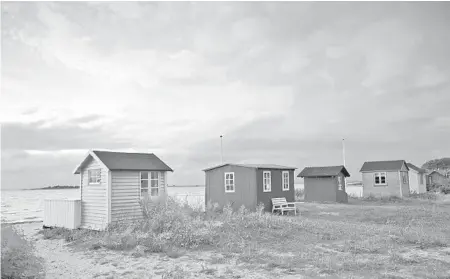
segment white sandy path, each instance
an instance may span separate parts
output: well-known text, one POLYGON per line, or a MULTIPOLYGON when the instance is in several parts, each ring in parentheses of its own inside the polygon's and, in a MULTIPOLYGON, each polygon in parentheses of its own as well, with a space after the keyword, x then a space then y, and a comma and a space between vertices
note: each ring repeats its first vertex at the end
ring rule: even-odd
MULTIPOLYGON (((236 265, 233 263, 211 264, 210 261, 213 254, 209 252, 190 253, 178 258, 174 259, 164 256, 153 254, 142 257, 133 257, 131 253, 105 250, 105 249, 96 250, 76 251, 67 245, 64 240, 45 240, 42 235, 37 234, 42 227, 42 223, 34 223, 17 225, 29 239, 33 240, 38 255, 45 259, 46 277, 51 279, 56 278, 74 279, 89 278, 164 278, 173 278, 167 274, 178 270, 182 276, 177 278, 270 278, 294 278, 285 274, 275 274, 262 269, 254 270, 244 268, 242 265, 236 265)), ((303 278, 298 274, 295 278, 303 278)))

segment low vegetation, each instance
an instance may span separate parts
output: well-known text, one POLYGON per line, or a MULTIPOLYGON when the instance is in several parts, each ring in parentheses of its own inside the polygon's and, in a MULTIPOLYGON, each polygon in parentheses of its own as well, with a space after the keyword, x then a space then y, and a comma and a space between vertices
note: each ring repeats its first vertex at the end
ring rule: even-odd
POLYGON ((304 198, 304 189, 302 188, 295 188, 295 200, 298 201, 302 201, 304 198))
POLYGON ((44 278, 44 268, 42 259, 36 256, 34 248, 31 242, 26 239, 23 234, 11 225, 2 224, 1 229, 1 241, 2 239, 1 247, 2 248, 1 255, 1 279, 26 278, 44 278))
MULTIPOLYGON (((418 277, 423 278, 448 278, 450 274, 450 203, 442 200, 441 195, 433 194, 421 194, 404 200, 391 198, 383 200, 359 199, 350 199, 349 204, 331 204, 305 203, 298 206, 299 215, 280 216, 265 213, 262 206, 252 213, 244 208, 234 211, 228 205, 221 210, 211 205, 207 207, 206 213, 199 209, 180 204, 170 198, 166 201, 158 204, 147 202, 143 203, 144 220, 132 223, 119 223, 102 232, 57 229, 41 231, 46 238, 63 238, 77 247, 129 251, 136 257, 144 257, 150 253, 163 253, 170 258, 176 258, 188 253, 199 251, 212 251, 215 256, 211 258, 201 273, 206 274, 214 273, 218 265, 230 264, 236 269, 257 270, 263 274, 278 277, 290 275, 301 275, 309 277, 324 276, 386 278, 418 277)), ((174 278, 187 272, 181 269, 167 271, 164 278, 174 278)), ((230 276, 224 274, 222 278, 234 278, 230 269, 230 276)))
POLYGON ((427 185, 427 192, 441 193, 444 194, 450 194, 450 184, 445 185, 435 184, 430 184, 432 185, 427 185))

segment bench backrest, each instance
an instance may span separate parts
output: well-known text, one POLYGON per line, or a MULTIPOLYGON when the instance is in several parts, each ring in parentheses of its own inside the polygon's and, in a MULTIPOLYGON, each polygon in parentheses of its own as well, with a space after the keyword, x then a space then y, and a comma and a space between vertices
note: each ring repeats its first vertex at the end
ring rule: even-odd
POLYGON ((282 198, 273 198, 271 199, 272 201, 273 206, 278 205, 282 205, 287 203, 286 198, 284 197, 282 198))

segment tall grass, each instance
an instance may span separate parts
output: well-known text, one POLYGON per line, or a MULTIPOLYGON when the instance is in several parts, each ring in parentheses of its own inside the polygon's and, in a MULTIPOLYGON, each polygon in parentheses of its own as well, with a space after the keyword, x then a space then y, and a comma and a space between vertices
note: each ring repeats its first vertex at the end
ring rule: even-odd
POLYGON ((2 250, 1 257, 1 279, 7 278, 9 279, 18 278, 44 278, 45 276, 43 264, 43 260, 35 255, 35 249, 31 242, 26 239, 25 238, 22 232, 10 225, 1 224, 1 235, 2 241, 1 246, 2 250))
MULTIPOLYGON (((249 268, 256 267, 289 272, 307 267, 316 270, 307 272, 345 273, 349 277, 364 272, 374 279, 379 272, 395 272, 398 266, 416 273, 407 256, 408 251, 420 254, 427 249, 440 249, 450 246, 450 218, 446 204, 435 203, 432 197, 419 195, 415 199, 427 199, 423 202, 412 199, 404 205, 395 198, 385 199, 382 204, 371 205, 367 200, 359 205, 309 204, 302 205, 305 212, 299 216, 280 216, 264 212, 264 205, 259 205, 256 210, 250 211, 243 207, 235 210, 229 205, 220 209, 215 205, 207 205, 206 212, 179 202, 171 198, 157 202, 146 200, 142 201, 143 220, 131 222, 122 221, 110 226, 107 230, 100 232, 81 230, 74 231, 58 229, 43 231, 48 238, 57 237, 64 238, 75 245, 87 244, 94 249, 101 248, 113 250, 130 250, 135 257, 144 256, 148 253, 163 253, 172 258, 180 257, 188 250, 213 250, 218 257, 215 261, 229 262, 236 266, 243 262, 249 268), (394 202, 396 206, 384 205, 388 202, 394 202)), ((183 278, 184 270, 179 268, 165 272, 163 278, 183 278)), ((441 270, 448 270, 446 263, 429 262, 433 259, 417 259, 419 265, 429 266, 439 264, 441 270)), ((316 277, 317 273, 312 273, 311 277, 316 277)), ((205 274, 212 269, 205 269, 205 274)))
POLYGON ((234 212, 230 205, 226 205, 223 209, 219 210, 216 205, 208 205, 205 213, 200 207, 194 208, 170 197, 156 203, 146 199, 142 203, 143 219, 132 222, 121 221, 110 226, 103 232, 94 232, 87 230, 80 230, 54 229, 41 231, 45 238, 63 238, 67 241, 88 244, 95 249, 101 247, 113 250, 129 250, 136 249, 139 255, 148 252, 162 252, 171 253, 175 250, 186 249, 195 249, 201 247, 221 248, 231 250, 238 250, 245 246, 244 242, 252 237, 252 231, 260 231, 264 229, 284 228, 290 224, 289 217, 276 216, 264 212, 264 205, 259 205, 256 211, 251 212, 243 207, 234 212))

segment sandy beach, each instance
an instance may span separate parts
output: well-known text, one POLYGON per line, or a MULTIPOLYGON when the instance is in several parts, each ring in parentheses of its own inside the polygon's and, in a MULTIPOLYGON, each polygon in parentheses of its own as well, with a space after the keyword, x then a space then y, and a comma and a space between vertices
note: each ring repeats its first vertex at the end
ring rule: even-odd
POLYGON ((42 235, 38 233, 42 228, 42 222, 16 225, 35 246, 37 254, 45 260, 46 278, 52 279, 61 278, 73 279, 86 278, 287 278, 303 278, 296 276, 278 274, 262 270, 253 270, 243 269, 238 265, 219 260, 214 252, 189 252, 177 258, 172 258, 166 255, 154 254, 148 254, 138 257, 134 256, 132 252, 114 251, 103 249, 93 250, 87 249, 82 251, 71 247, 62 239, 44 239, 42 235), (210 264, 216 258, 217 264, 210 264))

